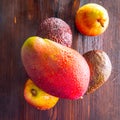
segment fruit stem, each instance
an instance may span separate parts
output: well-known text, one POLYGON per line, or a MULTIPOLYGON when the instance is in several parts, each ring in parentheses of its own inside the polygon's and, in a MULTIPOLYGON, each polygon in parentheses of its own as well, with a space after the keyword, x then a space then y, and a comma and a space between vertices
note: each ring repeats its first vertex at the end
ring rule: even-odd
POLYGON ((97 18, 97 23, 98 21, 103 28, 104 26, 104 20, 98 19, 97 18))
POLYGON ((35 89, 31 89, 31 92, 33 96, 37 96, 37 91, 35 89))

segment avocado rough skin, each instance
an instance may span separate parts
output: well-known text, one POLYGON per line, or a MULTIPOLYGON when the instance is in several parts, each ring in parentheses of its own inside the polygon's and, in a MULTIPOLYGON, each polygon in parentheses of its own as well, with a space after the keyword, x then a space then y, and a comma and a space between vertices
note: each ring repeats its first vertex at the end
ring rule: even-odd
POLYGON ((72 32, 70 27, 66 22, 59 18, 52 17, 50 18, 45 19, 43 22, 41 22, 38 28, 37 33, 36 35, 40 37, 49 39, 59 43, 65 46, 70 47, 72 46, 72 32))
POLYGON ((34 36, 27 39, 23 45, 21 51, 21 55, 23 64, 29 76, 34 82, 35 84, 46 92, 54 96, 61 97, 59 98, 73 99, 77 99, 83 96, 87 90, 90 78, 90 72, 89 67, 86 61, 82 55, 81 55, 76 51, 70 48, 57 43, 53 41, 47 39, 43 39, 39 37, 34 36))

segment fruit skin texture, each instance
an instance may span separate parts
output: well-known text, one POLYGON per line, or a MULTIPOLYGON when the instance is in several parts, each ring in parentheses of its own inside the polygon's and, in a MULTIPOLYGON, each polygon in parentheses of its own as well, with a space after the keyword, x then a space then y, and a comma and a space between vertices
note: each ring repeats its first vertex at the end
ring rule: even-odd
POLYGON ((76 27, 80 33, 81 33, 88 36, 96 36, 101 34, 107 29, 109 22, 109 16, 107 11, 104 7, 99 5, 95 3, 90 3, 86 4, 79 8, 76 14, 75 21, 76 27))
POLYGON ((86 61, 82 55, 81 55, 76 51, 68 47, 62 45, 53 41, 47 39, 43 39, 39 37, 34 36, 27 39, 23 45, 21 51, 21 55, 23 64, 27 72, 30 77, 35 83, 38 86, 45 91, 50 94, 61 98, 72 99, 77 99, 84 95, 85 91, 86 92, 89 82, 90 76, 90 72, 89 67, 86 61))
POLYGON ((89 51, 83 55, 88 63, 88 64, 90 68, 90 73, 91 73, 90 77, 90 81, 88 89, 86 93, 87 94, 93 93, 95 91, 103 85, 108 79, 111 74, 112 68, 111 62, 108 55, 103 51, 101 50, 92 50, 90 51, 89 51))
POLYGON ((42 23, 41 21, 41 25, 40 23, 39 27, 37 31, 37 34, 36 35, 40 37, 49 39, 59 43, 68 47, 71 47, 72 45, 72 32, 70 27, 66 22, 59 18, 52 17, 50 18, 45 19, 42 23))
POLYGON ((32 80, 30 79, 29 78, 25 84, 24 93, 24 97, 26 101, 34 107, 40 110, 47 110, 53 108, 56 104, 58 102, 59 98, 51 95, 45 92, 36 86, 32 80))

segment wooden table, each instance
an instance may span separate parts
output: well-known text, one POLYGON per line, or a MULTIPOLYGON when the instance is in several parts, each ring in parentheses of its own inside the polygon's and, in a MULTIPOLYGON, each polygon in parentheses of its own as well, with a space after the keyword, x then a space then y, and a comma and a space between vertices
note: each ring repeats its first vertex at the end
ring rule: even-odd
POLYGON ((0 120, 120 120, 120 73, 120 13, 120 0, 81 0, 81 2, 78 0, 8 0, 0 0, 0 120), (71 27, 73 34, 73 48, 80 52, 82 54, 89 50, 96 49, 100 49, 105 51, 109 56, 111 60, 113 68, 112 73, 107 83, 105 84, 98 90, 93 94, 86 96, 81 100, 76 100, 72 101, 72 100, 61 99, 58 103, 53 109, 46 111, 40 111, 29 105, 24 99, 23 95, 24 85, 27 78, 28 77, 23 67, 21 60, 20 53, 21 47, 25 39, 36 34, 36 31, 39 23, 47 17, 51 17, 52 16, 59 17, 66 21, 71 27), (79 6, 89 2, 94 2, 99 4, 105 7, 108 11, 110 18, 110 23, 108 28, 105 33, 99 36, 95 37, 90 37, 81 35, 76 29, 74 23, 74 19, 75 13, 79 6))

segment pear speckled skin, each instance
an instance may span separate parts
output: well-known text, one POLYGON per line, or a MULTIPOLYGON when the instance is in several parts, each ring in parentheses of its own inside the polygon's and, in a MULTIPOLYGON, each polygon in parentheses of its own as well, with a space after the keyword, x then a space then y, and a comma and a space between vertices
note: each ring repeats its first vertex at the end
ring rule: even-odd
POLYGON ((88 89, 86 93, 87 94, 93 93, 94 92, 99 88, 107 81, 111 74, 112 69, 112 65, 108 55, 103 51, 101 50, 93 50, 89 51, 83 54, 84 57, 88 63, 90 70, 90 81, 88 89))
POLYGON ((47 39, 43 39, 39 37, 35 36, 27 39, 24 43, 21 50, 21 55, 23 64, 29 76, 35 83, 35 84, 46 92, 50 94, 61 98, 72 99, 77 99, 84 95, 88 87, 89 82, 90 78, 90 72, 89 67, 86 61, 82 55, 81 55, 76 51, 70 48, 57 43, 53 41, 47 39))
POLYGON ((72 46, 72 32, 70 27, 66 22, 59 18, 53 17, 49 17, 51 18, 48 18, 41 22, 38 28, 37 33, 36 35, 40 37, 49 39, 59 43, 65 46, 70 47, 72 46))

